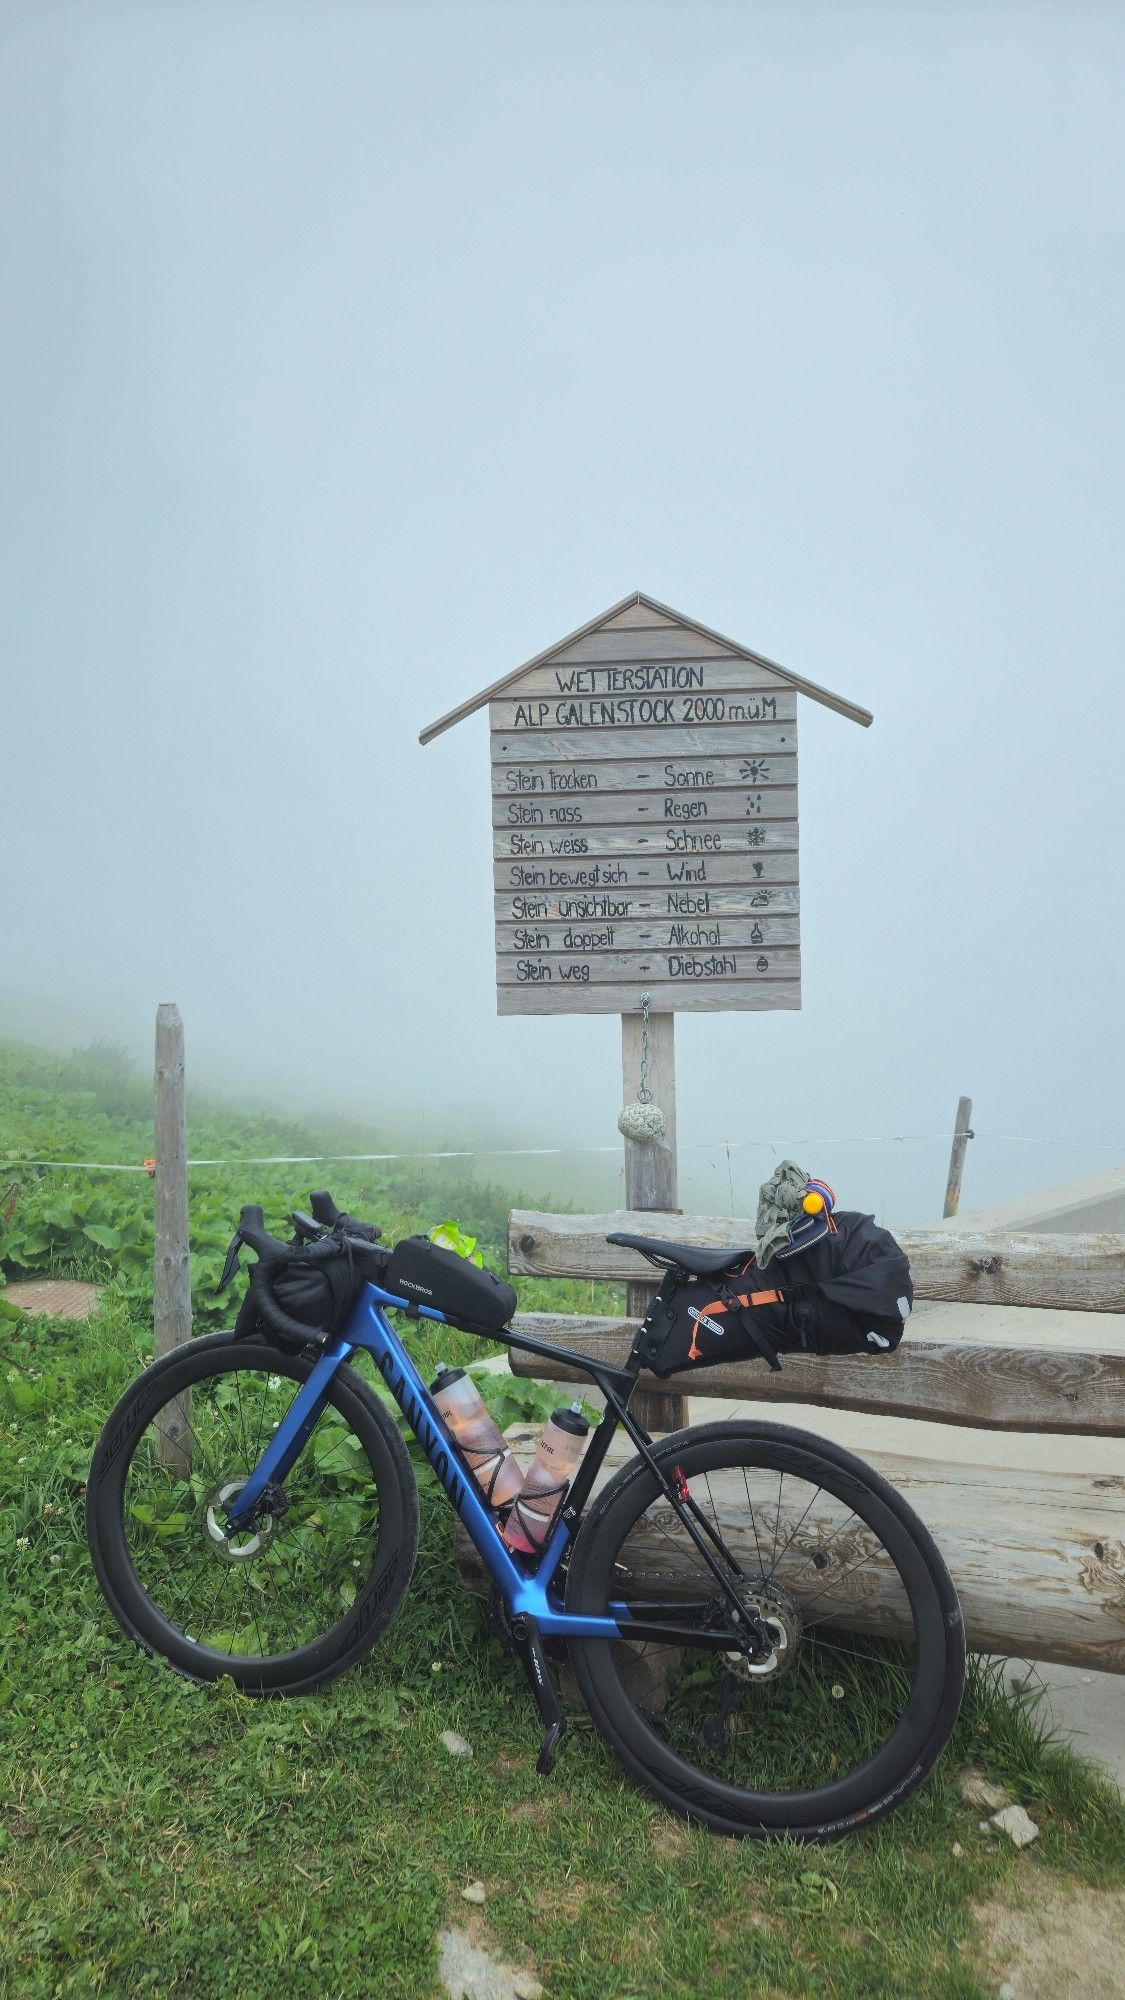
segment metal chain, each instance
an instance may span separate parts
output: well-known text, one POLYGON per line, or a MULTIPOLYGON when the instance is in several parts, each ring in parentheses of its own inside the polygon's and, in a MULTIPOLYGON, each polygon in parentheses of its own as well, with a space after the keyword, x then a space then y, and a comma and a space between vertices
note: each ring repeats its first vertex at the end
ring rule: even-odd
POLYGON ((641 995, 642 1029, 640 1071, 638 1101, 645 1106, 652 1101, 652 1095, 648 1083, 649 1055, 649 1011, 651 994, 646 990, 641 995))

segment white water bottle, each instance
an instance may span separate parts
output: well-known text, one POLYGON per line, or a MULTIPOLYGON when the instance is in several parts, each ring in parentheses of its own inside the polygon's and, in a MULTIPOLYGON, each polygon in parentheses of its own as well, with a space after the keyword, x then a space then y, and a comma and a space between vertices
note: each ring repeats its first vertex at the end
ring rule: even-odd
POLYGON ((441 1365, 429 1391, 435 1404, 489 1504, 495 1509, 510 1505, 523 1487, 523 1473, 476 1387, 465 1371, 441 1365))
POLYGON ((543 1429, 535 1456, 525 1476, 522 1488, 503 1531, 503 1539, 510 1548, 524 1554, 539 1554, 562 1505, 567 1489, 583 1453, 590 1427, 577 1401, 567 1409, 557 1409, 543 1429))

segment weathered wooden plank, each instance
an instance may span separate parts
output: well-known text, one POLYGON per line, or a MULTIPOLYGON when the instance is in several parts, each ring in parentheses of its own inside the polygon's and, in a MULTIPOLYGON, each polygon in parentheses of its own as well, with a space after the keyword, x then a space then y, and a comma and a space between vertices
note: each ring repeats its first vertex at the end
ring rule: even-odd
POLYGON ((795 916, 750 916, 743 918, 640 919, 631 923, 613 920, 501 923, 496 925, 496 949, 499 954, 559 954, 628 951, 716 951, 766 949, 800 944, 799 918, 795 916))
MULTIPOLYGON (((1003 1305, 1025 1305, 1099 1311, 1125 1311, 1125 1235, 972 1234, 936 1229, 899 1232, 899 1240, 910 1259, 915 1291, 919 1297, 1003 1305)), ((740 1249, 755 1242, 750 1218, 704 1217, 673 1213, 661 1216, 623 1211, 594 1215, 556 1215, 516 1210, 509 1217, 509 1264, 514 1273, 625 1280, 639 1276, 646 1266, 640 1254, 605 1242, 607 1232, 647 1234, 672 1240, 740 1249)))
POLYGON ((792 721, 729 723, 704 725, 592 727, 493 730, 490 739, 491 764, 547 762, 558 765, 613 759, 680 759, 704 763, 721 756, 738 757, 762 753, 773 754, 797 748, 796 724, 792 721))
POLYGON ((492 818, 494 828, 537 828, 561 830, 608 824, 649 825, 709 824, 714 821, 746 824, 764 816, 796 816, 795 760, 788 757, 762 760, 766 774, 761 779, 689 795, 654 784, 632 786, 623 792, 604 789, 579 797, 565 798, 493 797, 492 818))
MULTIPOLYGON (((1029 1347, 1016 1341, 1006 1345, 1000 1326, 994 1342, 933 1337, 914 1324, 898 1350, 891 1356, 784 1356, 781 1374, 773 1374, 758 1360, 682 1373, 672 1380, 683 1393, 706 1398, 803 1404, 985 1429, 1125 1437, 1125 1323, 1115 1332, 1113 1350, 1089 1344, 1090 1316, 1072 1314, 1087 1330, 1087 1346, 1029 1347)), ((611 1365, 624 1363, 635 1332, 635 1320, 563 1314, 517 1314, 514 1331, 575 1350, 611 1365)), ((508 1359, 514 1374, 536 1379, 585 1380, 579 1369, 511 1348, 508 1359)), ((989 1310, 1002 1322, 1005 1308, 989 1310)))
POLYGON ((494 910, 497 923, 513 924, 545 919, 549 923, 613 919, 637 922, 646 919, 681 920, 707 918, 729 919, 790 914, 799 911, 800 888, 756 883, 727 889, 697 890, 668 887, 655 891, 580 891, 564 896, 553 890, 550 895, 509 891, 494 896, 494 910))
POLYGON ((493 828, 493 858, 570 857, 585 855, 622 855, 651 853, 655 858, 685 858, 691 860, 740 854, 752 856, 765 847, 797 848, 799 824, 793 814, 793 793, 781 789, 776 794, 760 793, 761 811, 752 822, 745 819, 682 827, 657 821, 650 828, 642 818, 638 823, 590 828, 569 832, 564 828, 493 828))
MULTIPOLYGON (((959 1596, 969 1649, 1125 1673, 1125 1479, 1109 1475, 1009 1469, 866 1451, 863 1458, 901 1492, 929 1528, 948 1565, 959 1596)), ((778 1497, 776 1473, 759 1484, 740 1473, 730 1478, 712 1475, 709 1501, 724 1539, 750 1575, 762 1573, 750 1515, 770 1521, 771 1547, 784 1549, 791 1536, 798 1553, 833 1546, 813 1515, 802 1521, 808 1491, 778 1497), (782 1515, 775 1535, 771 1510, 777 1504, 782 1515)), ((843 1607, 833 1622, 857 1630, 886 1631, 892 1576, 865 1560, 864 1580, 875 1570, 874 1588, 840 1593, 843 1607)), ((629 1545, 638 1561, 654 1571, 682 1561, 657 1522, 649 1540, 629 1545)), ((630 1443, 619 1434, 613 1441, 594 1487, 596 1493, 633 1453, 630 1443)), ((506 1436, 521 1464, 529 1464, 538 1439, 535 1429, 514 1426, 506 1436)), ((856 1556, 838 1550, 841 1581, 856 1568, 856 1556)), ((901 1604, 900 1585, 894 1584, 894 1600, 901 1604)))
POLYGON ((792 979, 799 975, 800 953, 791 947, 715 951, 708 947, 671 952, 654 948, 625 951, 528 952, 522 955, 501 955, 497 961, 497 985, 566 984, 560 967, 568 967, 570 978, 591 984, 606 983, 645 986, 650 977, 667 982, 746 984, 792 979), (546 973, 529 969, 534 966, 547 968, 546 973))
POLYGON ((967 1145, 973 1135, 970 1126, 972 1106, 970 1097, 961 1096, 958 1103, 947 1184, 943 1208, 943 1218, 947 1219, 956 1215, 959 1207, 962 1176, 967 1145))
POLYGON ((713 657, 677 658, 633 657, 607 659, 587 664, 551 663, 529 671, 508 693, 507 700, 518 702, 549 697, 554 701, 575 696, 611 697, 620 695, 673 693, 690 695, 732 691, 759 691, 778 695, 778 715, 795 715, 797 696, 776 672, 725 655, 713 657))
POLYGON ((576 639, 552 655, 548 665, 619 660, 623 662, 695 657, 741 657, 734 648, 727 648, 708 635, 678 625, 672 627, 649 629, 605 628, 576 639))
POLYGON ((660 629, 676 625, 676 621, 671 614, 660 613, 643 603, 630 603, 620 612, 605 621, 601 629, 607 630, 624 629, 660 629))
MULTIPOLYGON (((160 1003, 156 1015, 154 1065, 154 1353, 157 1360, 191 1339, 192 1325, 188 1203, 184 1030, 179 1008, 171 1003, 160 1003)), ((170 1405, 157 1446, 157 1455, 168 1471, 187 1477, 191 1468, 190 1392, 185 1391, 170 1405)))
POLYGON ((588 636, 604 631, 617 617, 623 617, 631 609, 651 611, 655 616, 707 642, 715 653, 728 653, 776 673, 793 688, 865 727, 874 720, 871 712, 770 659, 640 593, 636 593, 592 619, 565 638, 548 647, 439 718, 420 732, 420 742, 426 743, 517 683, 524 674, 552 661, 588 636))
MULTIPOLYGON (((624 1139, 625 1189, 630 1207, 637 1210, 674 1208, 678 1202, 676 1137, 675 1022, 672 1014, 650 1016, 646 1022, 634 1014, 622 1014, 622 1103, 636 1103, 643 1087, 664 1112, 665 1130, 660 1140, 650 1145, 624 1139)), ((636 1420, 650 1432, 680 1428, 687 1422, 687 1405, 676 1390, 639 1389, 635 1403, 636 1420)), ((655 1291, 651 1282, 631 1282, 627 1289, 628 1312, 642 1318, 655 1291)))
MULTIPOLYGON (((650 991, 652 1013, 699 1011, 764 1011, 800 1009, 801 999, 800 981, 763 981, 756 985, 733 981, 705 983, 687 980, 677 985, 648 978, 642 984, 650 991)), ((559 983, 497 986, 497 1014, 502 1015, 541 1015, 565 1013, 618 1014, 639 1010, 641 983, 611 985, 559 983)))
MULTIPOLYGON (((796 697, 748 690, 733 694, 664 693, 609 695, 540 695, 495 702, 490 707, 490 727, 494 733, 527 735, 546 730, 561 730, 577 734, 592 730, 632 731, 644 728, 685 729, 704 725, 722 729, 744 724, 793 725, 796 697)), ((628 736, 617 745, 617 754, 629 754, 628 736)))
POLYGON ((743 789, 749 785, 796 782, 796 755, 788 751, 779 753, 753 753, 748 756, 713 757, 704 762, 694 757, 662 757, 642 760, 624 755, 583 764, 573 762, 557 765, 500 763, 491 768, 491 790, 497 799, 527 798, 562 805, 594 793, 641 792, 672 793, 682 798, 710 797, 726 788, 743 789))
MULTIPOLYGON (((797 885, 798 855, 796 844, 773 848, 768 842, 742 855, 654 859, 650 856, 585 857, 503 858, 494 861, 494 887, 497 892, 520 889, 536 890, 674 890, 701 894, 726 884, 753 890, 761 883, 797 885)), ((777 828, 766 828, 767 834, 777 832, 777 828)))

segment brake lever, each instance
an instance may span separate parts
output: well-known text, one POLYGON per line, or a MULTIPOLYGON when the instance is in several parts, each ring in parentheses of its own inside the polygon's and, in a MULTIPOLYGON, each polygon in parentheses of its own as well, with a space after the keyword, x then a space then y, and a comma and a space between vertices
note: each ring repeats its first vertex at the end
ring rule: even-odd
POLYGON ((215 1289, 215 1296, 224 1291, 231 1282, 238 1268, 241 1249, 244 1242, 241 1232, 237 1231, 229 1246, 222 1274, 218 1284, 215 1289))

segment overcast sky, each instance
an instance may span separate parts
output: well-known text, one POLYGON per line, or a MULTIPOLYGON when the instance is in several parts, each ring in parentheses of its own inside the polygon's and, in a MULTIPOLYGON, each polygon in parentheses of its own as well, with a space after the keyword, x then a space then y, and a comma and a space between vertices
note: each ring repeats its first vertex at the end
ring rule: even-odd
MULTIPOLYGON (((155 1002, 180 1002, 193 1076, 391 1117, 421 1143, 610 1144, 619 1102, 619 1031, 613 1017, 497 1020, 493 984, 487 718, 481 713, 422 751, 420 727, 638 586, 875 711, 871 731, 802 703, 803 1012, 682 1017, 677 1030, 686 1205, 731 1206, 704 1141, 944 1133, 962 1090, 980 1134, 965 1193, 981 1200, 1116 1162, 1125 1108, 1121 1053, 1123 271, 1125 11, 1114 6, 466 5, 12 5, 0 0, 0 570, 3 670, 1 1029, 64 1045, 103 1033, 148 1054, 155 1002)), ((943 1143, 798 1150, 856 1201, 903 1220, 941 1206, 943 1143)), ((752 1201, 756 1154, 734 1176, 752 1201)))

